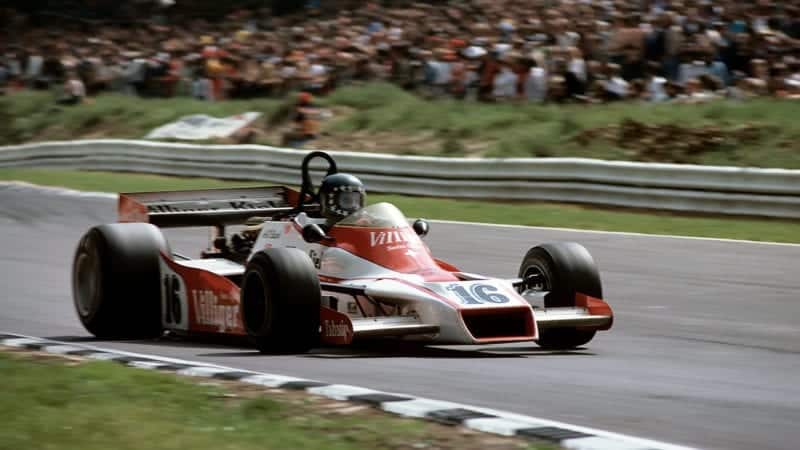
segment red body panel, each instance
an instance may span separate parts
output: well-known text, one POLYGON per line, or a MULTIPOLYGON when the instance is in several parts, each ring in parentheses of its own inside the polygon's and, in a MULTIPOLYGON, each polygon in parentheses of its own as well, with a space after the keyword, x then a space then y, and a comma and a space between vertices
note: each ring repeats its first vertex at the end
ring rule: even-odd
POLYGON ((580 293, 576 293, 576 306, 587 308, 590 314, 595 315, 607 315, 612 317, 612 322, 605 327, 595 329, 602 330, 609 330, 613 324, 613 313, 611 307, 603 300, 580 293))
POLYGON ((354 335, 352 322, 347 315, 323 306, 320 315, 321 333, 320 337, 322 342, 326 344, 337 345, 346 345, 351 343, 354 335))
POLYGON ((240 312, 240 288, 227 278, 205 270, 183 266, 162 253, 162 260, 168 265, 170 269, 181 277, 185 285, 185 292, 186 306, 188 313, 188 331, 208 333, 218 333, 236 335, 246 335, 240 312))
POLYGON ((386 268, 397 272, 420 275, 427 281, 459 281, 453 273, 443 269, 431 255, 429 250, 410 227, 398 228, 368 228, 344 226, 336 226, 331 229, 330 234, 336 241, 332 245, 386 268))
POLYGON ((129 222, 149 222, 147 206, 137 201, 125 194, 119 194, 118 203, 118 221, 122 223, 129 222))

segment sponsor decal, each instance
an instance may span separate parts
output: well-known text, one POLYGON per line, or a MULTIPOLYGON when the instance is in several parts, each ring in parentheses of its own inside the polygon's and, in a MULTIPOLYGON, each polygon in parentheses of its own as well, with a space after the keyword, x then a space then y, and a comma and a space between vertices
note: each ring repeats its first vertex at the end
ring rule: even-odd
POLYGON ((323 323, 323 334, 327 337, 347 337, 350 331, 348 326, 344 321, 325 320, 323 323))
POLYGON ((263 233, 263 236, 268 239, 279 239, 282 235, 280 231, 272 229, 265 229, 263 233))
POLYGON ((411 229, 400 229, 402 230, 390 231, 370 231, 370 247, 383 246, 387 246, 387 250, 393 250, 406 248, 407 244, 416 242, 416 236, 411 229))
POLYGON ((210 326, 216 327, 221 332, 237 328, 241 322, 239 306, 236 304, 220 304, 219 297, 214 291, 202 289, 192 289, 191 294, 196 320, 199 325, 210 326))
POLYGON ((201 202, 184 202, 180 205, 170 204, 152 204, 147 206, 148 213, 168 213, 191 212, 203 212, 225 210, 250 210, 268 208, 273 208, 282 206, 279 201, 273 200, 252 201, 243 200, 239 201, 222 201, 217 203, 201 202))
POLYGON ((183 266, 170 260, 163 253, 160 259, 162 276, 161 290, 162 296, 162 324, 165 329, 172 329, 234 334, 245 334, 239 309, 239 288, 228 279, 207 271, 183 266))
POLYGON ((323 305, 320 310, 320 322, 321 342, 326 344, 341 345, 350 344, 353 338, 353 330, 349 317, 323 305))

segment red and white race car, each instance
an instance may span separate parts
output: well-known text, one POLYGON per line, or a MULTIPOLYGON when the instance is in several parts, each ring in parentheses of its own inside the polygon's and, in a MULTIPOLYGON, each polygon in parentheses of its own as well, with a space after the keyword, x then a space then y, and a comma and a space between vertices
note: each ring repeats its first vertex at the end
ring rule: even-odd
POLYGON ((534 246, 524 256, 516 278, 500 279, 462 272, 452 265, 433 257, 421 238, 428 233, 428 223, 420 219, 411 224, 396 207, 384 202, 358 208, 334 223, 321 216, 328 201, 313 190, 309 164, 315 157, 328 161, 328 177, 338 173, 334 160, 323 152, 311 152, 303 159, 301 192, 285 187, 273 187, 119 194, 119 223, 92 227, 79 242, 73 265, 73 298, 79 318, 88 331, 100 338, 157 337, 166 331, 185 335, 210 334, 249 336, 264 353, 304 352, 319 345, 341 345, 368 338, 396 338, 434 344, 481 344, 534 341, 544 348, 575 348, 589 342, 598 330, 609 330, 614 319, 609 305, 603 301, 600 277, 591 255, 580 244, 559 242, 534 246), (210 226, 216 231, 210 249, 194 260, 172 252, 159 227, 210 226), (226 226, 245 225, 227 236, 226 226))

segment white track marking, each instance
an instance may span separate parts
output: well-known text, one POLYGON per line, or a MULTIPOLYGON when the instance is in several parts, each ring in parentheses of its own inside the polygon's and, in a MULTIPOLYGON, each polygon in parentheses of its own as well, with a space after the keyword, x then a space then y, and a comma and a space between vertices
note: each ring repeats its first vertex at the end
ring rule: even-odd
POLYGON ((450 402, 435 400, 424 398, 417 398, 413 396, 409 396, 413 400, 385 402, 381 404, 381 409, 385 411, 390 412, 408 417, 424 418, 428 413, 439 410, 465 408, 465 405, 450 402))
POLYGON ((41 351, 56 354, 64 354, 76 351, 82 350, 84 348, 68 345, 49 345, 42 348, 41 351))
MULTIPOLYGON (((178 364, 192 366, 213 367, 227 370, 233 372, 251 372, 244 370, 208 363, 192 361, 169 357, 150 355, 114 349, 95 347, 97 346, 80 344, 78 346, 82 349, 93 350, 97 353, 113 353, 120 356, 129 356, 160 363, 163 365, 174 364, 178 364)), ((73 344, 25 335, 18 333, 5 333, 20 337, 10 339, 0 340, 6 346, 8 342, 17 341, 24 341, 27 343, 34 343, 36 342, 49 343, 56 345, 73 345, 73 344)), ((253 372, 254 375, 259 375, 259 372, 253 372)))
POLYGON ((179 370, 175 372, 181 375, 201 377, 211 377, 217 374, 221 373, 230 372, 230 370, 222 368, 214 367, 194 366, 184 369, 179 370))
POLYGON ((559 443, 562 447, 572 450, 650 450, 652 446, 639 443, 622 442, 618 440, 595 436, 578 438, 564 440, 559 443))
POLYGON ((18 338, 6 339, 3 341, 3 345, 14 347, 21 347, 30 344, 38 343, 42 341, 34 338, 22 337, 23 338, 18 338))
POLYGON ((98 360, 108 361, 112 361, 121 358, 125 357, 125 355, 119 354, 115 352, 100 351, 88 354, 83 356, 85 357, 98 360))
POLYGON ((533 427, 530 421, 525 423, 506 419, 504 418, 478 418, 474 419, 468 419, 463 424, 469 428, 490 433, 503 435, 506 436, 513 436, 517 430, 533 427))
POLYGON ((155 370, 161 367, 168 365, 167 363, 162 362, 140 361, 131 361, 128 365, 135 368, 155 370))
POLYGON ((611 440, 615 440, 639 447, 632 448, 643 448, 665 450, 693 450, 690 447, 675 445, 647 439, 581 426, 566 423, 547 419, 529 416, 486 408, 476 407, 468 407, 469 409, 487 414, 495 415, 500 418, 517 422, 529 423, 531 427, 554 427, 561 428, 593 435, 611 440))
POLYGON ((246 377, 239 380, 246 383, 255 384, 267 387, 276 388, 286 383, 293 382, 300 382, 313 381, 311 380, 287 376, 271 374, 255 374, 252 376, 246 377))
POLYGON ((365 395, 379 393, 383 393, 383 392, 361 387, 348 385, 335 384, 331 385, 309 388, 306 390, 309 392, 316 395, 320 395, 331 399, 344 401, 349 397, 359 395, 365 395))

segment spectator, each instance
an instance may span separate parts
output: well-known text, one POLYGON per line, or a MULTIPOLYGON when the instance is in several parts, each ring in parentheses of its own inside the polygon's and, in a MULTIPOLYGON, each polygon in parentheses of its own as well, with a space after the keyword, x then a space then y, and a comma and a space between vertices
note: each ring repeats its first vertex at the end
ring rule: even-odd
POLYGON ((30 50, 27 58, 27 62, 25 68, 25 81, 27 86, 34 88, 38 88, 43 87, 41 80, 44 58, 41 53, 37 50, 30 50))
POLYGON ((5 95, 9 77, 8 70, 6 66, 4 61, 0 60, 0 95, 5 95))
POLYGON ((492 95, 495 84, 495 78, 500 70, 500 64, 497 60, 494 53, 489 52, 485 54, 481 63, 478 68, 479 79, 478 98, 480 100, 488 101, 493 99, 492 95))
POLYGON ((547 73, 543 68, 539 67, 534 59, 531 59, 531 63, 525 83, 525 97, 530 101, 541 102, 545 100, 547 96, 547 73))
POLYGON ((192 76, 191 93, 192 97, 199 100, 211 101, 214 99, 214 95, 211 81, 205 74, 205 68, 195 68, 193 78, 192 76))
POLYGON ((685 93, 678 96, 678 100, 684 103, 703 103, 712 100, 716 97, 714 93, 706 88, 700 79, 696 78, 693 78, 686 81, 685 86, 685 93))
POLYGON ((83 82, 75 71, 69 71, 67 75, 63 88, 62 96, 56 102, 62 105, 74 105, 82 103, 84 101, 86 94, 85 86, 83 82))
MULTIPOLYGON (((692 60, 688 60, 680 65, 678 79, 679 83, 684 85, 690 81, 688 80, 696 79, 709 73, 709 69, 705 61, 698 59, 694 59, 692 60)), ((697 56, 697 52, 690 54, 686 57, 697 56)))
POLYGON ((493 82, 492 97, 494 100, 513 99, 517 97, 517 80, 518 78, 511 65, 510 58, 504 57, 500 62, 498 71, 493 82))
POLYGON ((628 96, 629 83, 622 77, 620 65, 615 64, 611 64, 608 66, 609 70, 609 79, 605 83, 606 100, 610 101, 625 100, 628 96))
POLYGON ((291 114, 294 128, 284 139, 286 145, 297 148, 301 147, 307 142, 316 138, 319 132, 319 123, 321 111, 317 105, 313 103, 313 96, 307 92, 301 92, 291 114))
POLYGON ((658 67, 658 63, 652 62, 648 67, 649 76, 648 77, 645 95, 645 99, 651 102, 663 102, 670 99, 666 89, 667 79, 661 76, 658 67))
POLYGON ((570 47, 569 50, 570 56, 565 77, 567 86, 567 92, 570 97, 581 96, 585 93, 586 84, 588 80, 587 68, 581 52, 577 47, 570 47))

